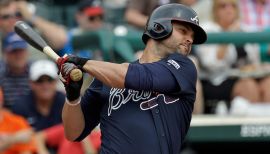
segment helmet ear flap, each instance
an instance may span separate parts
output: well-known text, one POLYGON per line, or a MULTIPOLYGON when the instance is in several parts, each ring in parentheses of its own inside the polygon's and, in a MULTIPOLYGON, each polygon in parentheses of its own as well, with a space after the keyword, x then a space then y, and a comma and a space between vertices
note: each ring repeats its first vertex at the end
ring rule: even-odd
POLYGON ((155 31, 157 33, 161 33, 165 30, 163 26, 162 25, 158 23, 154 23, 153 27, 153 31, 155 31))
POLYGON ((150 24, 148 28, 149 36, 154 39, 157 40, 164 38, 171 34, 172 30, 172 26, 170 21, 165 21, 163 22, 154 22, 151 24, 150 24))
POLYGON ((149 22, 146 26, 146 28, 144 33, 142 37, 143 40, 145 44, 149 38, 155 39, 153 40, 158 40, 163 39, 167 37, 171 34, 172 30, 172 25, 170 20, 165 20, 163 21, 157 21, 159 22, 153 21, 149 21, 149 22))

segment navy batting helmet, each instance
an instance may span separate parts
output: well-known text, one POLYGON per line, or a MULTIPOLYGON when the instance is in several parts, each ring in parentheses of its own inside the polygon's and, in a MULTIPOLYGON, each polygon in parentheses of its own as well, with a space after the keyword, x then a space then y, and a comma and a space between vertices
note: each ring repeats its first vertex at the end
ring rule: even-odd
POLYGON ((199 20, 196 12, 189 7, 188 7, 184 5, 175 3, 172 3, 170 4, 163 5, 155 9, 152 13, 147 22, 144 33, 142 37, 143 42, 146 44, 147 40, 150 38, 157 40, 163 39, 169 36, 172 32, 172 21, 179 21, 190 25, 194 32, 194 37, 193 44, 200 44, 204 43, 207 39, 207 37, 206 33, 199 25, 199 20))

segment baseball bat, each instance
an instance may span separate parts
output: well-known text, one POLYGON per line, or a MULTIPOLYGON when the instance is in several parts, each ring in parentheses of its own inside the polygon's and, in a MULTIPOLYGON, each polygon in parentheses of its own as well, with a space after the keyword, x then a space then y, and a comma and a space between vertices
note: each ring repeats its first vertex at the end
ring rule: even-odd
MULTIPOLYGON (((27 42, 35 48, 49 56, 52 59, 56 62, 60 57, 54 51, 37 32, 34 31, 29 25, 22 21, 17 21, 15 24, 14 29, 17 34, 27 42)), ((76 81, 77 81, 81 80, 82 76, 82 71, 79 69, 74 69, 70 72, 70 76, 71 80, 76 81)))

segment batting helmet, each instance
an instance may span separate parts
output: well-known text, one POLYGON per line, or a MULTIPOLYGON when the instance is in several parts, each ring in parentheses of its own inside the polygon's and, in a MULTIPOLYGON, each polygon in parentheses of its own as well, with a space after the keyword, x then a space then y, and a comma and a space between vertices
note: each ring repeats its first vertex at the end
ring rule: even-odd
POLYGON ((207 37, 206 33, 199 25, 199 20, 196 12, 190 8, 186 6, 181 4, 172 3, 170 4, 162 5, 154 10, 148 20, 142 38, 143 42, 146 44, 147 40, 150 38, 157 40, 163 39, 169 36, 172 32, 172 21, 179 21, 188 24, 193 29, 194 33, 194 37, 193 44, 200 44, 204 43, 207 39, 207 37))

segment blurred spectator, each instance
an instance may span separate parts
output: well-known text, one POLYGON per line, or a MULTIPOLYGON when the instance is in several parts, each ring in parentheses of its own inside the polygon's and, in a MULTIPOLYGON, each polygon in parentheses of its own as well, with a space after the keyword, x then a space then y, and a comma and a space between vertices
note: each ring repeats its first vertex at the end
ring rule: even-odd
POLYGON ((47 149, 46 145, 57 148, 57 154, 89 154, 97 154, 100 148, 101 142, 100 136, 101 138, 100 130, 96 130, 92 131, 90 135, 82 141, 80 142, 74 142, 68 141, 65 137, 64 133, 64 129, 62 125, 58 125, 44 130, 38 133, 37 136, 38 153, 44 154, 48 153, 49 150, 47 149))
POLYGON ((240 6, 241 20, 241 26, 246 31, 250 31, 254 32, 255 31, 260 31, 270 27, 270 17, 269 13, 270 7, 270 1, 268 0, 240 0, 239 3, 240 3, 239 8, 240 6))
POLYGON ((53 2, 53 4, 58 5, 62 5, 60 6, 65 5, 73 5, 77 3, 79 2, 77 1, 84 1, 82 0, 52 0, 53 2))
MULTIPOLYGON (((197 48, 197 54, 200 61, 201 67, 201 72, 199 72, 203 75, 202 82, 203 86, 204 96, 206 100, 224 100, 228 102, 235 96, 241 96, 253 102, 259 102, 268 100, 266 94, 268 93, 265 88, 262 87, 260 83, 255 80, 251 78, 245 78, 239 80, 235 78, 231 78, 229 74, 232 68, 239 68, 241 69, 251 68, 255 67, 252 64, 258 64, 258 55, 257 57, 258 50, 252 46, 247 44, 247 45, 241 47, 237 47, 231 44, 222 45, 214 44, 209 45, 202 45, 197 48)), ((214 0, 213 3, 213 23, 211 20, 207 23, 202 24, 206 31, 210 32, 233 31, 241 31, 239 20, 239 16, 238 5, 237 0, 214 0)))
POLYGON ((7 34, 5 38, 3 38, 2 43, 2 50, 4 58, 0 63, 0 86, 3 90, 4 96, 4 106, 8 108, 9 108, 13 105, 14 101, 20 97, 22 95, 26 94, 30 91, 30 87, 28 82, 29 78, 29 72, 28 74, 29 69, 28 54, 27 47, 27 43, 22 39, 16 34, 16 33, 12 32, 8 34, 7 34))
POLYGON ((100 29, 104 27, 104 19, 103 21, 104 12, 103 8, 101 6, 100 1, 96 0, 82 0, 78 5, 77 11, 76 14, 76 21, 78 25, 78 27, 74 28, 64 34, 67 38, 66 42, 63 44, 59 45, 61 50, 57 53, 61 56, 65 54, 75 54, 84 57, 96 59, 102 58, 100 57, 91 55, 91 51, 87 50, 74 51, 73 45, 72 43, 74 35, 78 34, 82 34, 84 32, 88 31, 92 31, 100 29))
POLYGON ((4 101, 4 97, 2 88, 0 88, 0 102, 2 104, 0 104, 2 108, 4 101))
MULTIPOLYGON (((246 31, 253 32, 258 32, 266 30, 269 31, 270 27, 270 17, 269 13, 270 7, 270 1, 268 0, 240 0, 241 21, 241 25, 246 31)), ((269 44, 265 43, 261 44, 260 45, 260 57, 262 62, 270 62, 270 48, 269 44)))
POLYGON ((6 110, 2 107, 3 103, 3 97, 2 92, 1 90, 0 107, 0 153, 3 154, 31 154, 36 152, 36 148, 34 143, 32 139, 33 132, 28 124, 25 119, 19 116, 13 114, 6 110))
POLYGON ((1 0, 0 3, 0 33, 1 31, 2 35, 6 35, 8 33, 13 31, 13 26, 18 19, 21 19, 21 14, 18 12, 17 12, 15 3, 10 0, 1 0))
POLYGON ((190 6, 194 5, 197 1, 198 0, 150 0, 146 1, 142 0, 129 0, 128 2, 126 11, 125 16, 126 21, 130 24, 138 28, 143 30, 147 21, 148 17, 155 8, 161 5, 163 5, 169 3, 181 3, 185 5, 190 6))
POLYGON ((177 0, 146 0, 148 1, 142 0, 129 0, 128 2, 126 11, 125 16, 126 21, 130 24, 138 28, 143 30, 147 21, 148 17, 155 8, 161 5, 172 2, 174 2, 177 0))
POLYGON ((211 20, 211 9, 213 1, 214 0, 198 0, 196 4, 192 5, 192 7, 198 15, 200 20, 200 23, 206 22, 210 20, 211 20))
POLYGON ((191 7, 197 3, 199 1, 197 0, 178 0, 177 2, 191 7))
POLYGON ((18 100, 14 104, 12 108, 13 112, 26 118, 31 126, 37 131, 53 126, 62 122, 61 117, 61 113, 63 105, 65 101, 65 96, 60 92, 56 91, 57 78, 58 78, 56 65, 52 62, 47 60, 40 60, 35 62, 31 65, 29 74, 30 78, 31 91, 27 95, 23 96, 18 100))
POLYGON ((4 36, 8 33, 13 31, 14 23, 19 20, 25 20, 37 29, 47 41, 53 49, 59 49, 61 44, 62 44, 66 41, 65 32, 64 28, 58 25, 46 20, 41 17, 35 15, 34 12, 31 12, 28 6, 29 6, 27 2, 23 0, 18 1, 12 0, 1 0, 0 3, 0 31, 4 36))
MULTIPOLYGON (((203 114, 204 112, 204 104, 205 106, 204 99, 202 85, 201 81, 198 79, 197 78, 196 87, 196 99, 194 104, 193 113, 191 114, 203 114)), ((192 60, 196 67, 198 73, 199 72, 200 72, 199 64, 198 60, 199 59, 192 55, 187 56, 192 60)))
POLYGON ((257 104, 252 103, 244 98, 240 97, 236 97, 231 103, 231 107, 229 111, 230 115, 242 116, 242 117, 246 116, 247 117, 258 117, 263 116, 261 117, 266 117, 270 115, 270 104, 268 103, 255 103, 257 104))

